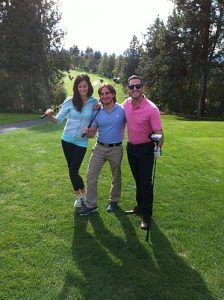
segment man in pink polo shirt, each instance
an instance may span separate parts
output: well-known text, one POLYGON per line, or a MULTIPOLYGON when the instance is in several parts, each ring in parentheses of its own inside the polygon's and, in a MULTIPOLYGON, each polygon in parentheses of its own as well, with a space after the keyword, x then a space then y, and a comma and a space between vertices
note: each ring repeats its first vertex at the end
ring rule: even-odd
POLYGON ((127 153, 129 163, 136 185, 136 201, 137 205, 131 210, 126 211, 126 213, 134 213, 142 216, 140 228, 142 229, 146 229, 150 227, 150 220, 152 215, 153 205, 153 197, 152 174, 154 159, 154 143, 149 137, 151 133, 162 134, 162 137, 159 143, 159 147, 162 147, 164 138, 163 133, 160 112, 157 106, 153 102, 146 98, 143 92, 143 86, 141 78, 136 75, 132 75, 128 80, 127 88, 130 97, 125 100, 123 104, 127 123, 128 134, 127 153))

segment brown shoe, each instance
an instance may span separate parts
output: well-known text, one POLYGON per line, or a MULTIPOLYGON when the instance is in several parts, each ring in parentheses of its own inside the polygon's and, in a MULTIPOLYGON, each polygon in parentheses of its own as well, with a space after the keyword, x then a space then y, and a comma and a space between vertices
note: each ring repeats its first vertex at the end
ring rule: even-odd
POLYGON ((140 228, 143 230, 148 230, 146 229, 150 228, 150 219, 145 217, 143 217, 140 224, 140 228))
POLYGON ((134 214, 139 215, 140 213, 140 211, 138 207, 136 205, 133 209, 127 210, 124 212, 127 214, 134 214))

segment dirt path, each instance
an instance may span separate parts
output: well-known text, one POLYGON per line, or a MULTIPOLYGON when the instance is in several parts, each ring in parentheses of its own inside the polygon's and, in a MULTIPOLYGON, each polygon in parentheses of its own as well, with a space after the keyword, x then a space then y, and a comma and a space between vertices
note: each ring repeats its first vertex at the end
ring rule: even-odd
POLYGON ((23 128, 30 127, 37 125, 43 124, 49 122, 48 118, 44 118, 46 119, 34 120, 30 120, 19 122, 9 124, 1 125, 0 126, 0 134, 9 132, 15 130, 23 128))

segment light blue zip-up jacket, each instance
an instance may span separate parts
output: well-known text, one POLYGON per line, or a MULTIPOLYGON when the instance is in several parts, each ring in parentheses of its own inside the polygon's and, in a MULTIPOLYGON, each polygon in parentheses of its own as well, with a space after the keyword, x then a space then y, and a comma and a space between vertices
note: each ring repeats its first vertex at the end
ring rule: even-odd
POLYGON ((89 123, 92 118, 93 112, 93 106, 98 102, 96 98, 92 97, 89 98, 83 107, 81 112, 78 112, 75 108, 72 101, 72 97, 68 97, 64 102, 60 110, 56 116, 57 122, 59 124, 67 117, 67 121, 64 128, 62 136, 62 140, 83 147, 87 147, 88 143, 88 139, 86 137, 82 137, 82 132, 83 128, 88 126, 89 123))

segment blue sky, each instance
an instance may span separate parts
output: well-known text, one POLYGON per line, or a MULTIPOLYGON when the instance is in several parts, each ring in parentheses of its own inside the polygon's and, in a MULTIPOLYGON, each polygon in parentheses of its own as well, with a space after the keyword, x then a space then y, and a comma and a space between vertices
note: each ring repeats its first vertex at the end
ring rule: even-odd
POLYGON ((117 55, 122 54, 130 45, 133 35, 136 35, 139 40, 142 40, 142 35, 146 33, 149 26, 154 23, 155 18, 158 16, 166 22, 168 15, 172 13, 173 3, 169 0, 140 0, 136 1, 126 0, 115 0, 111 1, 101 0, 87 0, 83 1, 67 0, 61 0, 61 4, 60 8, 62 15, 62 21, 60 25, 67 33, 64 43, 64 47, 67 49, 75 44, 79 47, 80 50, 85 50, 87 46, 92 47, 95 51, 99 50, 102 54, 106 52, 109 54, 115 53, 117 55))

